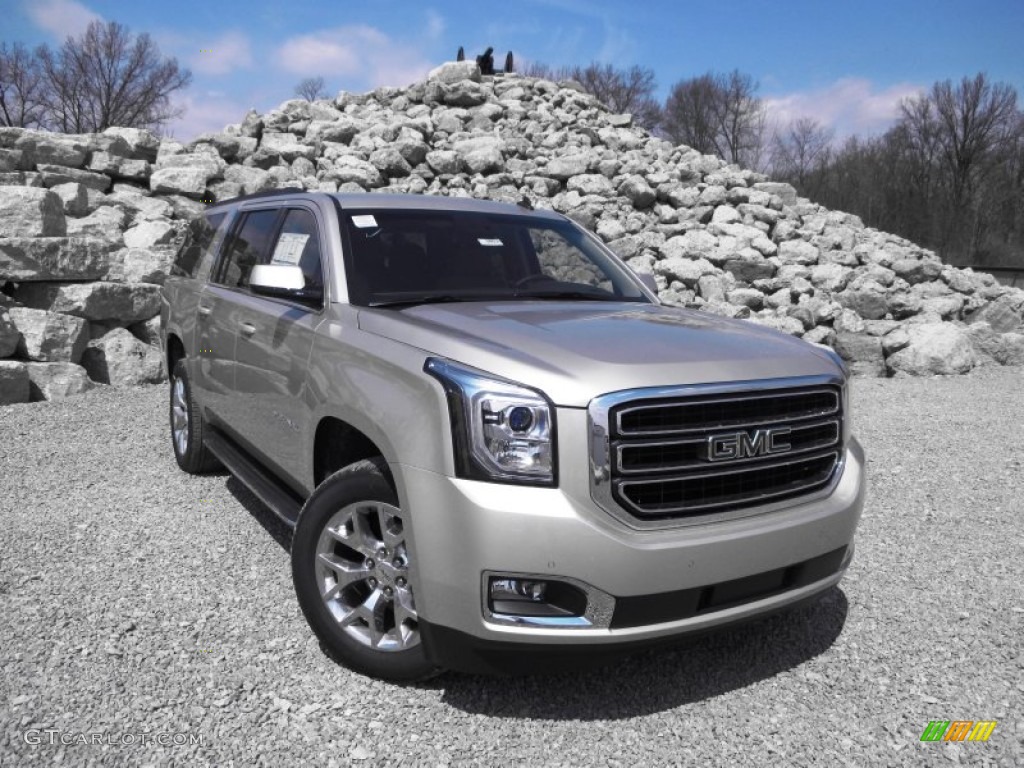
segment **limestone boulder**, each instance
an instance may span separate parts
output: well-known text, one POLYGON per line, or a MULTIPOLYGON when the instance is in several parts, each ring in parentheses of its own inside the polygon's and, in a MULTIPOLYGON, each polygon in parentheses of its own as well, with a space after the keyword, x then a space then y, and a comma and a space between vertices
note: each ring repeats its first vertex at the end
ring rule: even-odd
POLYGON ((465 60, 460 62, 447 62, 435 68, 429 72, 427 78, 428 82, 434 81, 446 84, 456 83, 465 80, 480 82, 481 78, 481 70, 474 60, 465 60))
POLYGON ((142 342, 124 328, 116 328, 100 338, 90 342, 83 356, 82 364, 93 381, 116 386, 129 386, 148 383, 154 383, 163 380, 162 359, 158 349, 142 342))
POLYGON ((90 237, 116 241, 128 220, 128 214, 123 208, 113 205, 106 205, 98 208, 87 216, 67 219, 67 235, 74 237, 90 237))
POLYGON ((37 164, 37 170, 45 187, 50 188, 58 185, 70 183, 78 183, 100 192, 105 192, 111 187, 112 181, 108 175, 77 169, 55 164, 37 164))
POLYGON ((60 196, 46 189, 23 187, 0 186, 0 233, 0 238, 23 237, 47 237, 62 236, 66 234, 66 226, 63 202, 60 196))
POLYGON ((971 338, 962 327, 951 323, 940 322, 913 324, 907 328, 909 342, 907 346, 891 355, 886 362, 892 372, 903 372, 916 376, 960 374, 969 372, 975 366, 975 354, 971 338))
POLYGON ((30 400, 61 400, 88 392, 96 387, 95 383, 89 379, 87 372, 82 366, 72 363, 58 362, 30 363, 26 364, 29 381, 30 400))
POLYGON ((87 322, 82 318, 60 313, 25 307, 12 307, 9 311, 10 317, 23 338, 19 349, 27 359, 35 361, 55 361, 77 363, 80 359, 89 338, 87 322))
POLYGON ((132 249, 143 249, 155 246, 168 244, 174 241, 177 236, 176 230, 170 222, 156 220, 158 221, 143 221, 125 231, 123 237, 124 245, 132 249))
POLYGON ((131 158, 145 160, 149 162, 155 162, 160 145, 159 139, 147 130, 135 128, 111 127, 104 130, 104 135, 122 139, 127 150, 127 156, 131 158))
POLYGON ((76 316, 92 321, 114 321, 121 325, 128 325, 149 319, 159 314, 160 302, 160 286, 137 283, 92 282, 76 284, 42 283, 21 285, 16 292, 16 298, 27 306, 76 316))
POLYGON ((155 193, 180 194, 195 198, 201 197, 205 191, 212 174, 209 169, 196 167, 181 167, 179 168, 165 168, 154 172, 150 178, 150 190, 155 193))
POLYGON ((109 270, 111 250, 115 247, 110 240, 91 237, 43 237, 37 238, 18 237, 14 238, 0 238, 0 281, 30 282, 64 280, 93 280, 101 278, 109 270))

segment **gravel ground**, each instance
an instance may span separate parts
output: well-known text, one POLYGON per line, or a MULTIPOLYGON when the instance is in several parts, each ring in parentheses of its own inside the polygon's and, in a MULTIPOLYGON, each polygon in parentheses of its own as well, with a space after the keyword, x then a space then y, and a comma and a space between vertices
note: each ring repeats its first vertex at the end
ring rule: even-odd
POLYGON ((670 650, 626 658, 614 666, 549 677, 494 679, 449 674, 417 687, 401 687, 356 676, 325 657, 305 624, 291 590, 287 530, 226 474, 195 479, 176 470, 166 435, 163 386, 0 409, 0 765, 157 765, 493 765, 780 764, 797 765, 1024 765, 1024 591, 1024 442, 1024 369, 987 369, 964 378, 856 380, 855 429, 868 451, 871 488, 854 564, 843 583, 815 604, 670 650), (994 719, 999 722, 988 743, 926 744, 917 739, 932 719, 994 719), (156 744, 156 734, 201 736, 202 744, 156 744))

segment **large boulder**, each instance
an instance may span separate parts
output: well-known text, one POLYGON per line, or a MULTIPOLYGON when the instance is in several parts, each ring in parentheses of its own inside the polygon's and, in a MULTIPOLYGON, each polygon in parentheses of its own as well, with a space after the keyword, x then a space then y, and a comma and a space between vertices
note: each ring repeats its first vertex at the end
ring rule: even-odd
POLYGON ((118 138, 122 140, 127 148, 127 157, 155 162, 161 141, 153 134, 147 130, 135 128, 111 127, 104 130, 104 135, 118 138))
POLYGON ((208 169, 193 167, 182 167, 178 168, 165 168, 154 172, 149 179, 151 192, 158 193, 181 194, 196 198, 201 197, 206 190, 207 184, 212 175, 208 169))
POLYGON ((1005 333, 1019 330, 1022 325, 1022 309, 1021 304, 1008 296, 1002 296, 990 302, 986 303, 967 317, 967 321, 971 323, 980 322, 986 322, 998 333, 1005 333))
POLYGON ((481 72, 477 62, 470 60, 466 60, 459 62, 447 62, 435 68, 428 73, 427 82, 434 81, 446 84, 456 83, 465 80, 480 82, 481 78, 481 72))
POLYGON ((11 319, 23 337, 21 348, 24 356, 33 361, 58 361, 75 363, 79 361, 89 339, 87 323, 84 319, 70 315, 25 307, 12 307, 9 311, 11 319))
POLYGON ((28 282, 62 280, 93 280, 101 278, 109 270, 111 249, 115 246, 110 240, 87 237, 49 237, 37 238, 20 237, 16 238, 0 238, 0 281, 28 282))
POLYGON ((38 164, 37 168, 44 186, 48 188, 67 183, 78 183, 100 192, 104 192, 110 188, 112 181, 107 175, 63 166, 55 164, 38 164))
POLYGON ((129 248, 150 248, 154 246, 168 244, 175 240, 177 234, 173 225, 166 221, 143 221, 124 232, 123 239, 125 245, 129 248))
POLYGON ((98 382, 118 386, 127 386, 158 382, 163 379, 162 360, 159 350, 142 342, 124 328, 117 328, 98 339, 90 342, 83 356, 82 363, 91 379, 98 382))
POLYGON ((80 218, 67 218, 67 235, 80 237, 87 236, 116 241, 128 220, 128 216, 125 210, 117 206, 105 205, 98 208, 88 215, 80 218))
POLYGON ((156 285, 132 283, 94 282, 78 284, 28 284, 20 286, 16 293, 16 298, 28 306, 77 316, 93 321, 114 321, 123 326, 146 320, 158 314, 160 306, 160 287, 156 285))
POLYGON ((43 237, 64 236, 66 232, 63 201, 58 195, 48 190, 39 188, 0 186, 0 211, 4 211, 0 219, 0 238, 21 237, 43 237))
POLYGON ((30 400, 60 400, 87 392, 97 386, 89 378, 85 369, 77 364, 62 362, 52 362, 48 363, 28 363, 26 367, 30 383, 30 400))
POLYGON ((0 405, 5 405, 28 402, 30 398, 30 382, 25 363, 16 361, 0 360, 0 405))
POLYGON ((163 284, 169 272, 175 253, 172 247, 155 247, 153 248, 127 248, 115 254, 110 272, 106 279, 118 282, 163 284))
POLYGON ((974 367, 976 359, 971 338, 962 327, 951 323, 939 322, 910 325, 907 329, 909 342, 907 346, 891 355, 887 360, 888 368, 894 372, 903 372, 913 375, 958 374, 967 373, 974 367))

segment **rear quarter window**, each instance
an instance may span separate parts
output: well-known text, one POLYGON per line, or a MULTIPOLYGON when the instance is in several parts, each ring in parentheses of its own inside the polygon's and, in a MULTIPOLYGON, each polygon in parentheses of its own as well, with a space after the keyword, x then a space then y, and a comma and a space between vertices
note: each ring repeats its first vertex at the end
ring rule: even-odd
POLYGON ((208 252, 218 229, 226 217, 226 212, 200 216, 188 224, 184 239, 177 253, 171 268, 171 276, 192 278, 196 277, 199 266, 208 252))

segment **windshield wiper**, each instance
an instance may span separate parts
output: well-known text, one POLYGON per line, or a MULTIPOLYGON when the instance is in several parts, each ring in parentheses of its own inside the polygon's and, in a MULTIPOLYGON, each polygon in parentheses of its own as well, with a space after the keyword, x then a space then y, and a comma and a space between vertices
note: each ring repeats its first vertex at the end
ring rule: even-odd
POLYGON ((502 300, 508 300, 514 298, 512 294, 489 295, 464 295, 442 294, 431 294, 427 295, 391 300, 379 301, 372 301, 367 305, 372 308, 385 308, 408 307, 427 304, 502 300))
POLYGON ((541 291, 521 292, 515 293, 515 298, 523 299, 562 300, 620 301, 628 301, 629 299, 595 292, 576 290, 557 290, 553 291, 541 291))

